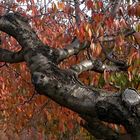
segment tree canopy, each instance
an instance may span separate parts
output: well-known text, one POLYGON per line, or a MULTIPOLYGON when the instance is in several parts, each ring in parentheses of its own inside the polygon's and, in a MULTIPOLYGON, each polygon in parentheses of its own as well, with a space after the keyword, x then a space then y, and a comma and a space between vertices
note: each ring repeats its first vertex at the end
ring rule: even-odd
POLYGON ((27 132, 21 136, 24 139, 25 134, 29 133, 33 136, 43 140, 46 136, 49 139, 82 139, 86 134, 86 139, 90 139, 93 136, 98 139, 113 140, 121 139, 123 134, 129 134, 133 140, 140 140, 140 97, 139 93, 140 87, 140 20, 140 2, 136 0, 98 0, 73 0, 69 1, 65 0, 47 0, 0 0, 0 80, 0 118, 1 138, 8 137, 15 139, 19 138, 18 133, 27 132), (80 126, 86 129, 88 133, 83 130, 80 126), (35 132, 37 132, 37 136, 34 136, 35 132))

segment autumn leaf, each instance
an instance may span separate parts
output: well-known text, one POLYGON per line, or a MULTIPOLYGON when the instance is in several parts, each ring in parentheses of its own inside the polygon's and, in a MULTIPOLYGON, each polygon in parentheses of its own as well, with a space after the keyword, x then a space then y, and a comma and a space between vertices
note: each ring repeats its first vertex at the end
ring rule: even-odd
POLYGON ((134 36, 137 43, 140 44, 140 32, 136 32, 135 34, 134 32, 134 36))
POLYGON ((104 70, 104 79, 106 83, 109 83, 110 79, 109 81, 110 75, 110 73, 106 70, 104 70))
POLYGON ((117 46, 121 46, 124 45, 125 41, 124 42, 124 37, 120 35, 121 36, 117 36, 116 39, 116 44, 117 46))
POLYGON ((92 0, 87 0, 86 4, 88 9, 90 9, 94 8, 94 4, 92 0))
POLYGON ((136 6, 136 16, 139 17, 140 17, 140 1, 136 6))
POLYGON ((103 6, 103 2, 101 1, 97 1, 97 4, 99 8, 102 8, 103 6))
POLYGON ((55 3, 52 3, 52 9, 55 13, 57 11, 57 7, 55 3))
POLYGON ((63 10, 65 6, 64 2, 58 2, 58 9, 63 10))

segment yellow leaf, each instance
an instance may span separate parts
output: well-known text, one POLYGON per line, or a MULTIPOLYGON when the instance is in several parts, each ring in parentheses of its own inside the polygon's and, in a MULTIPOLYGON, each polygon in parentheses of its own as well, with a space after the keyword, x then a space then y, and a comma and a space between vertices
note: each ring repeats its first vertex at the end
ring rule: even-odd
POLYGON ((88 31, 88 33, 91 40, 92 37, 92 32, 90 28, 88 31))
POLYGON ((88 33, 89 28, 89 24, 86 24, 85 28, 88 33))
POLYGON ((52 3, 52 8, 55 13, 57 10, 56 4, 54 3, 52 3))

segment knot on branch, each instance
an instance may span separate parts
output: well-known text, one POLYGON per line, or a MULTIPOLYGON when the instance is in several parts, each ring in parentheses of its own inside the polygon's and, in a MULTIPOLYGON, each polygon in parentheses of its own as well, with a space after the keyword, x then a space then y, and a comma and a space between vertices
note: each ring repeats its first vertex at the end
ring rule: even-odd
POLYGON ((46 75, 40 72, 34 72, 32 76, 32 81, 36 86, 36 84, 40 84, 45 85, 47 83, 48 83, 49 80, 46 75))
POLYGON ((140 103, 140 96, 136 90, 131 88, 127 88, 123 93, 122 96, 122 100, 129 109, 132 109, 130 108, 134 107, 140 103))

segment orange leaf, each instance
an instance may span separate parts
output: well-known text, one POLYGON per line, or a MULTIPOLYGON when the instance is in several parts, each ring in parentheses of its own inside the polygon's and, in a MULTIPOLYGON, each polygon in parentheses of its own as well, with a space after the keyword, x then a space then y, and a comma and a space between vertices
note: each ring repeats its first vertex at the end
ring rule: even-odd
POLYGON ((88 33, 91 40, 92 37, 92 32, 90 28, 88 31, 88 33))
POLYGON ((91 46, 90 46, 94 56, 96 56, 96 57, 100 55, 102 49, 99 43, 96 44, 92 43, 91 42, 91 46))
POLYGON ((140 32, 136 32, 135 34, 134 32, 134 36, 137 43, 140 44, 140 32))
POLYGON ((136 16, 139 16, 140 18, 140 3, 136 5, 136 16))
POLYGON ((102 26, 100 26, 99 31, 99 35, 100 37, 104 35, 104 30, 102 26))
POLYGON ((128 27, 125 20, 123 19, 121 19, 120 24, 122 28, 127 28, 128 27))
POLYGON ((121 46, 124 45, 125 42, 123 36, 118 36, 116 39, 116 44, 117 46, 121 46))
POLYGON ((64 2, 59 2, 58 5, 58 9, 63 10, 65 6, 64 2))

